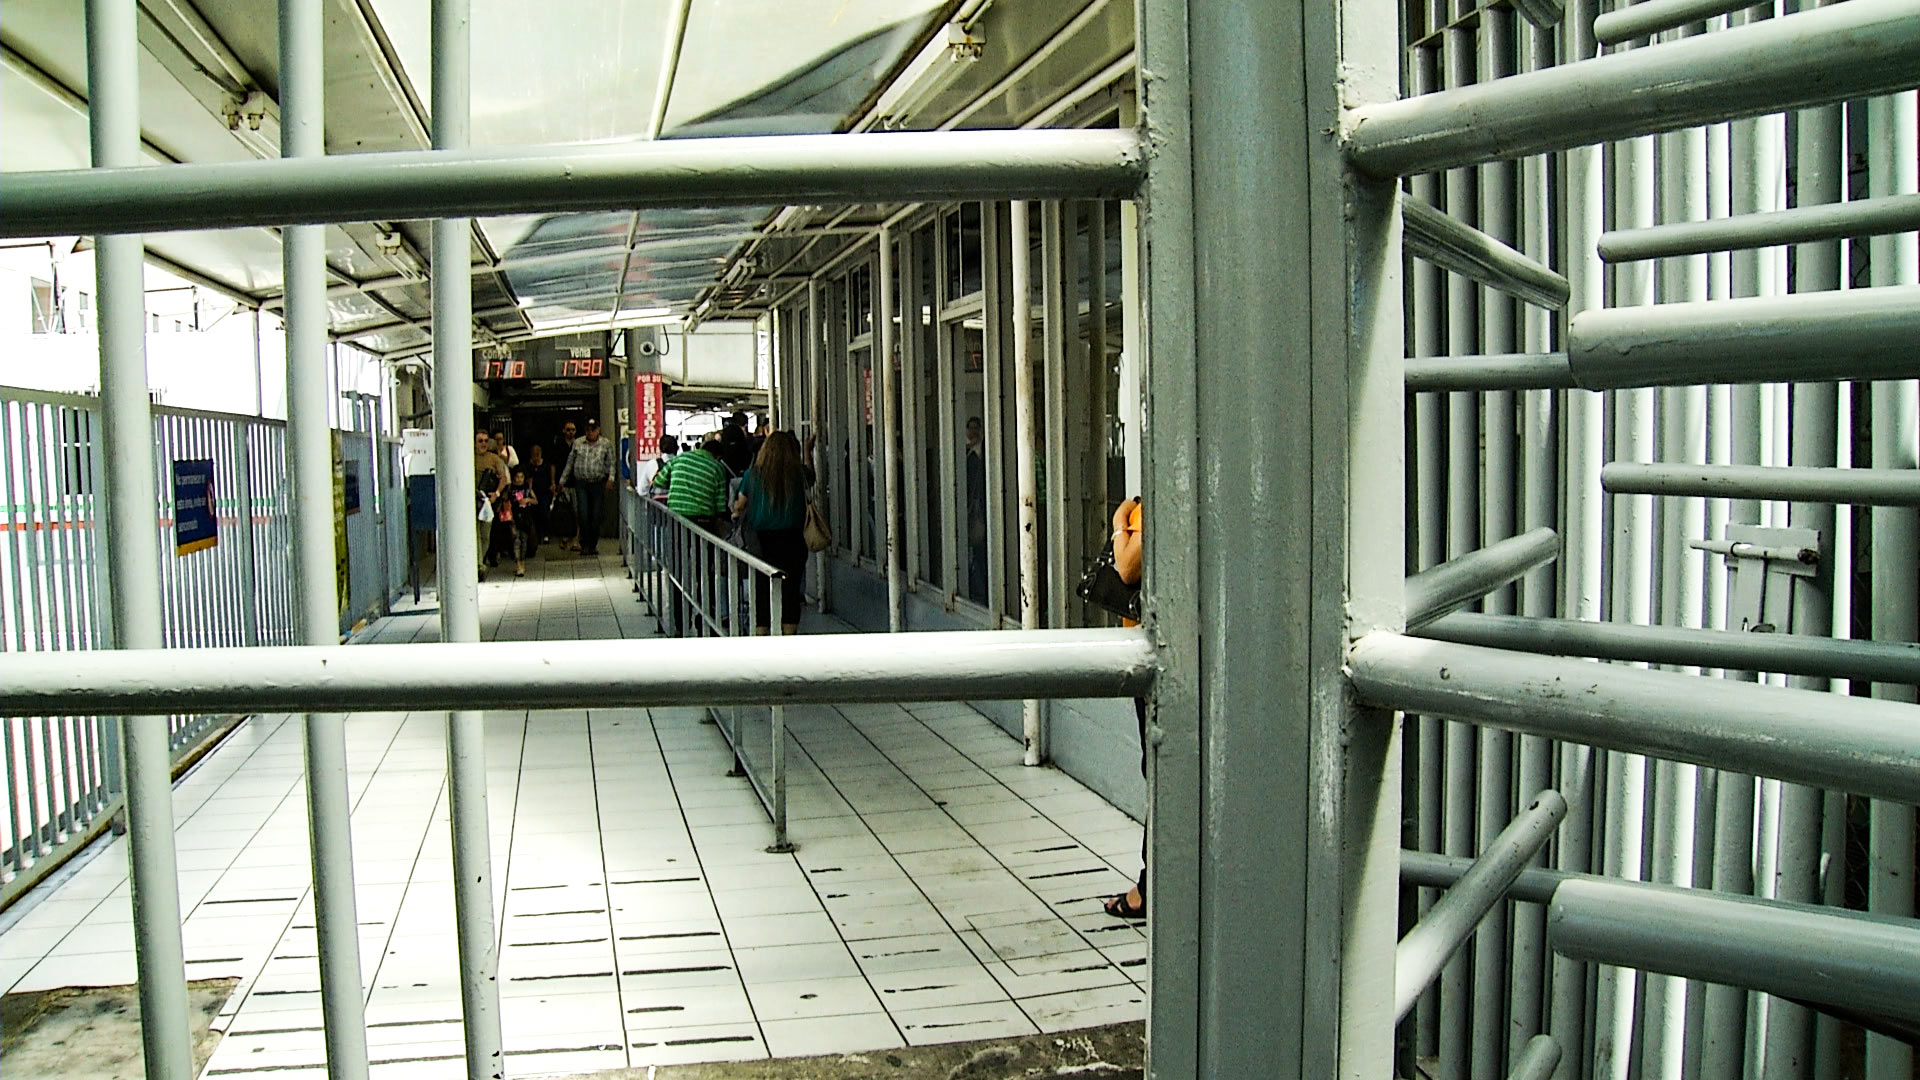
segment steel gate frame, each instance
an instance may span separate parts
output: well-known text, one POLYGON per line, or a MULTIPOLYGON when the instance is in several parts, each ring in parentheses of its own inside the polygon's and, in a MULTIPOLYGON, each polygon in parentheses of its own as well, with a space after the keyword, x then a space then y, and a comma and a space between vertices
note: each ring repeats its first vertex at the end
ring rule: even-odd
MULTIPOLYGON (((636 676, 612 693, 575 673, 546 689, 543 704, 659 704, 691 692, 744 702, 844 700, 849 692, 892 693, 950 644, 940 694, 1040 696, 1060 689, 1152 699, 1152 1076, 1374 1076, 1391 1069, 1399 812, 1396 708, 1414 707, 1452 718, 1581 739, 1607 711, 1686 687, 1694 676, 1588 667, 1592 709, 1550 708, 1572 662, 1402 638, 1403 464, 1399 177, 1911 88, 1920 69, 1920 18, 1904 0, 1858 0, 1728 32, 1397 101, 1395 11, 1383 0, 1262 5, 1142 0, 1137 23, 1144 113, 1138 131, 999 132, 724 139, 633 147, 466 151, 466 4, 434 4, 435 150, 221 165, 139 167, 133 0, 88 0, 96 169, 5 175, 3 235, 100 232, 104 414, 116 517, 151 503, 151 429, 139 321, 141 230, 434 216, 436 365, 458 372, 469 350, 468 221, 447 214, 748 202, 1140 197, 1147 356, 1148 621, 1144 630, 974 634, 966 645, 896 636, 854 665, 828 665, 832 637, 741 645, 728 667, 761 667, 753 677, 699 670, 672 689, 636 676)), ((299 709, 474 708, 499 701, 532 662, 555 663, 579 649, 512 647, 518 666, 478 643, 469 529, 443 535, 443 645, 412 646, 397 667, 383 646, 159 651, 152 537, 115 529, 108 552, 119 656, 68 654, 34 665, 0 656, 0 712, 42 715, 191 708, 220 700, 273 701, 299 709)), ((187 1077, 185 1005, 163 727, 126 719, 136 935, 149 1076, 187 1077)), ((479 714, 455 711, 449 716, 456 877, 470 1077, 502 1074, 479 714)), ((1691 342, 1712 341, 1723 307, 1575 320, 1568 363, 1581 385, 1646 386, 1674 355, 1607 357, 1605 351, 1661 326, 1691 342)), ((1889 722, 1836 747, 1875 765, 1863 790, 1905 799, 1920 736, 1889 722)), ((1900 313, 1881 309, 1850 357, 1805 359, 1789 369, 1800 379, 1887 369, 1900 313)), ((316 885, 353 895, 345 822, 320 791, 314 776, 316 885)), ((1694 731, 1651 717, 1608 743, 1638 753, 1709 753, 1694 731)), ((437 382, 440 457, 459 461, 472 430, 462 380, 437 382)), ((1784 780, 1835 782, 1802 732, 1761 764, 1784 780)), ((363 1032, 329 1032, 331 1074, 364 1076, 363 1032)), ((650 666, 676 643, 630 641, 591 651, 650 666)), ((304 1, 287 3, 283 47, 318 40, 304 1)), ((1912 718, 1912 705, 1879 701, 1848 708, 1850 720, 1912 718)), ((1696 716, 1739 733, 1745 717, 1724 702, 1698 700, 1696 716)), ((1784 712, 1814 708, 1815 693, 1755 688, 1784 712)), ((441 519, 461 521, 468 494, 443 486, 441 519)), ((309 725, 311 760, 331 751, 333 731, 309 725)), ((355 993, 334 965, 324 979, 330 1002, 355 993)), ((1469 574, 1484 593, 1513 579, 1478 567, 1469 574)), ((322 941, 340 929, 337 905, 322 908, 322 941)), ((1726 365, 1692 370, 1694 380, 1725 377, 1726 365)))

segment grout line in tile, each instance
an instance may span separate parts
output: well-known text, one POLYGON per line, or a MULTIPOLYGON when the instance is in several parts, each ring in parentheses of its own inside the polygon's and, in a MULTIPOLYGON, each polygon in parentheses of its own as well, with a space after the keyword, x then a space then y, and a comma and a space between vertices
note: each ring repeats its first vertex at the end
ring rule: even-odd
MULTIPOLYGON (((608 945, 613 962, 614 990, 619 1022, 620 1050, 628 1067, 632 1067, 632 1051, 624 1002, 624 980, 620 973, 621 963, 617 929, 614 924, 614 906, 610 883, 612 878, 606 858, 606 831, 603 826, 600 807, 599 768, 593 749, 593 711, 589 710, 586 717, 586 750, 593 794, 592 802, 599 863, 600 890, 605 900, 608 930, 608 945)), ((650 732, 652 728, 650 715, 648 721, 650 732)))
MULTIPOLYGON (((767 1047, 766 1034, 758 1015, 758 1010, 748 989, 728 933, 725 918, 719 921, 721 939, 731 962, 734 975, 742 994, 746 999, 753 1026, 759 1038, 762 1049, 767 1047)), ((683 828, 689 828, 685 815, 685 807, 681 805, 674 765, 669 759, 666 768, 668 787, 674 793, 675 805, 683 828)), ((666 760, 665 747, 651 709, 643 710, 657 749, 666 760)), ((711 897, 711 884, 698 845, 692 847, 693 859, 703 881, 707 883, 711 897)), ((625 1033, 625 1015, 624 1008, 622 1014, 623 1032, 622 1045, 628 1045, 630 1040, 625 1033)), ((619 969, 617 946, 616 942, 616 973, 619 969)))

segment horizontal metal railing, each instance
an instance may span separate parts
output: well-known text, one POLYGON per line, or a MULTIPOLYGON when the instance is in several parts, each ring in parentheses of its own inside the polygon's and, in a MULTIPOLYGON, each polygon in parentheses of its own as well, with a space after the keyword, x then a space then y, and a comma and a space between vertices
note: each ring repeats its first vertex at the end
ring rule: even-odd
POLYGON ((1360 171, 1382 177, 1403 176, 1671 131, 1764 114, 1837 103, 1900 91, 1920 84, 1920 13, 1910 0, 1850 0, 1844 3, 1718 32, 1352 110, 1346 119, 1347 160, 1360 171))
POLYGON ((1568 329, 1568 360, 1576 385, 1589 389, 1732 382, 1912 378, 1920 373, 1912 343, 1920 340, 1920 286, 1887 286, 1782 296, 1666 303, 1651 306, 1593 309, 1575 314, 1568 329))
POLYGON ((236 162, 6 173, 0 180, 0 200, 9 208, 0 222, 0 237, 147 232, 233 227, 687 206, 870 203, 1025 198, 1119 198, 1133 195, 1145 171, 1140 136, 1129 130, 1085 129, 736 137, 603 145, 520 146, 479 150, 406 151, 236 162))
POLYGON ((1611 262, 1625 262, 1819 241, 1876 236, 1920 230, 1920 195, 1905 194, 1840 203, 1810 205, 1775 211, 1619 230, 1602 234, 1596 246, 1601 259, 1611 262))
MULTIPOLYGON (((1555 951, 1570 957, 1673 974, 1899 1019, 1920 1024, 1920 922, 1844 909, 1575 873, 1534 866, 1520 870, 1503 888, 1508 899, 1550 906, 1549 932, 1555 951)), ((1478 859, 1403 849, 1399 856, 1401 884, 1451 889, 1479 867, 1478 859)))
POLYGON ((1736 465, 1612 462, 1601 468, 1601 485, 1609 493, 1841 503, 1856 505, 1920 507, 1920 470, 1907 469, 1784 467, 1736 465))
POLYGON ((1348 655, 1349 676, 1359 698, 1377 706, 1618 750, 1920 805, 1920 706, 1498 650, 1375 632, 1355 642, 1348 655))
POLYGON ((1135 697, 1148 691, 1156 671, 1152 641, 1139 629, 1080 629, 1051 631, 966 631, 891 635, 806 635, 794 638, 744 638, 721 649, 699 639, 276 647, 249 649, 151 650, 0 656, 0 715, 148 714, 183 710, 325 712, 750 704, 1023 699, 1027 697, 1135 697))
POLYGON ((1920 376, 1911 343, 1920 339, 1920 286, 1892 286, 1783 296, 1667 303, 1649 306, 1586 310, 1574 316, 1567 334, 1567 352, 1407 358, 1404 381, 1407 391, 1567 389, 1607 390, 1646 387, 1803 381, 1901 379, 1920 376))
POLYGON ((1920 644, 1856 639, 1848 640, 1787 633, 1764 633, 1457 612, 1408 631, 1417 637, 1529 653, 1911 685, 1920 685, 1920 644))
POLYGON ((1549 904, 1549 937, 1555 952, 1571 957, 1760 990, 1787 998, 1831 1004, 1920 1026, 1920 923, 1830 907, 1786 903, 1625 881, 1579 879, 1561 883, 1549 904))

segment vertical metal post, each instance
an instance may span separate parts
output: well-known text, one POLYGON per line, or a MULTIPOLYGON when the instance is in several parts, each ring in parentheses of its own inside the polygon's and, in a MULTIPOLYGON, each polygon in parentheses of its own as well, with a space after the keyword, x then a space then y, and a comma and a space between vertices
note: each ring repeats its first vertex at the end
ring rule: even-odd
POLYGON ((923 564, 926 547, 923 492, 927 490, 923 455, 919 451, 927 420, 920 414, 923 397, 919 315, 924 298, 920 296, 921 236, 910 230, 898 239, 904 271, 896 270, 893 310, 899 324, 895 339, 899 357, 897 382, 899 453, 901 545, 904 589, 909 589, 923 564))
MULTIPOLYGON (((1038 422, 1034 402, 1034 370, 1032 340, 1030 203, 1016 200, 1011 206, 1008 248, 1011 259, 1011 303, 1013 338, 1013 378, 1015 383, 1016 471, 1020 565, 1018 575, 1021 627, 1028 631, 1040 626, 1037 467, 1038 422)), ((1021 703, 1025 765, 1039 765, 1044 758, 1041 701, 1029 698, 1021 703)))
POLYGON ((766 315, 764 324, 770 345, 771 361, 769 371, 770 382, 768 420, 776 430, 784 426, 784 408, 783 397, 788 381, 785 372, 785 366, 788 360, 785 338, 784 309, 775 308, 766 315))
MULTIPOLYGON (((471 243, 469 218, 433 221, 434 406, 439 534, 438 564, 442 641, 478 642, 480 634, 477 594, 478 548, 471 461, 474 441, 471 324, 471 243)), ((498 944, 494 916, 487 799, 484 713, 455 711, 448 716, 447 741, 455 907, 461 975, 466 1064, 468 1080, 499 1080, 505 1073, 498 988, 498 944)), ((434 147, 443 150, 465 149, 470 133, 470 16, 468 0, 432 0, 432 114, 434 147)))
POLYGON ((1010 227, 993 203, 982 204, 981 260, 983 267, 982 295, 984 331, 983 426, 986 480, 987 606, 990 629, 1003 629, 1008 613, 1007 574, 1018 574, 1018 566, 1008 564, 1006 538, 1012 534, 1006 513, 1008 475, 1005 465, 1007 441, 1006 384, 1008 377, 1007 326, 1011 319, 1008 294, 1012 254, 1008 249, 1010 227))
POLYGON ((256 307, 251 310, 251 322, 253 357, 254 362, 252 368, 254 395, 254 416, 264 416, 264 401, 262 371, 261 326, 261 310, 256 307))
POLYGON ((0 729, 0 738, 5 741, 0 753, 4 758, 6 790, 10 795, 7 801, 7 812, 10 829, 13 873, 17 875, 26 869, 28 856, 27 840, 30 823, 24 820, 20 811, 21 799, 10 794, 21 790, 20 776, 22 772, 16 760, 15 735, 24 728, 18 721, 10 718, 0 729))
POLYGON ((903 541, 900 534, 901 498, 897 460, 899 452, 898 379, 895 366, 896 333, 894 323, 896 308, 896 270, 891 227, 882 227, 879 236, 879 289, 875 315, 874 347, 869 350, 872 364, 880 369, 876 389, 882 399, 880 405, 880 452, 872 454, 876 468, 884 469, 882 487, 885 516, 883 533, 886 550, 883 563, 887 577, 889 632, 897 633, 904 630, 905 571, 902 563, 903 541))
MULTIPOLYGON (((1695 800, 1692 879, 1696 887, 1714 888, 1722 785, 1751 789, 1750 776, 1700 768, 1695 800)), ((1689 988, 1685 1052, 1692 1076, 1710 1071, 1709 1059, 1730 1045, 1728 1030, 1731 1026, 1730 1010, 1710 1003, 1716 990, 1732 990, 1702 981, 1689 988)), ((1734 140, 1732 124, 1717 124, 1707 129, 1707 172, 1706 213, 1709 218, 1726 218, 1732 215, 1734 140)), ((1707 387, 1706 460, 1712 464, 1731 464, 1735 435, 1731 428, 1734 387, 1723 385, 1707 387)), ((1729 577, 1724 566, 1709 559, 1702 564, 1702 625, 1714 629, 1726 629, 1729 577)), ((1732 297, 1732 253, 1717 253, 1708 257, 1706 291, 1711 300, 1732 297)), ((1724 537, 1732 508, 1731 499, 1705 499, 1704 536, 1724 537)), ((1713 670, 1707 675, 1726 678, 1726 670, 1713 670)), ((1747 836, 1751 836, 1751 814, 1745 817, 1747 836)), ((1750 859, 1750 840, 1744 856, 1750 859)))
MULTIPOLYGON (((1692 497, 1665 500, 1660 507, 1660 572, 1659 623, 1670 626, 1702 627, 1704 555, 1689 547, 1688 540, 1705 536, 1705 500, 1692 497)), ((1654 762, 1651 876, 1657 883, 1692 886, 1698 767, 1662 760, 1654 762)), ((1658 198, 1661 223, 1706 219, 1707 131, 1693 128, 1659 136, 1658 198)), ((1689 988, 1687 981, 1666 974, 1646 976, 1644 1068, 1648 1077, 1678 1080, 1685 1071, 1689 988)), ((1658 458, 1665 462, 1705 463, 1707 451, 1707 391, 1699 386, 1659 390, 1658 458)), ((1704 254, 1663 260, 1658 267, 1661 302, 1699 301, 1708 298, 1708 260, 1704 254)))
MULTIPOLYGON (((1824 792, 1800 785, 1781 785, 1775 897, 1805 903, 1818 903, 1824 792)), ((1844 181, 1842 109, 1836 106, 1802 112, 1797 119, 1797 144, 1794 162, 1797 206, 1808 206, 1841 201, 1844 181)), ((1836 513, 1832 504, 1792 503, 1788 512, 1790 527, 1816 530, 1820 536, 1822 559, 1817 576, 1796 581, 1792 632, 1823 637, 1831 635, 1836 513)), ((1837 464, 1839 387, 1833 383, 1806 383, 1791 387, 1790 462, 1795 466, 1832 467, 1837 464)), ((1769 1004, 1763 1076, 1768 1080, 1803 1080, 1814 1072, 1814 1017, 1807 1008, 1774 998, 1769 1004)), ((1800 244, 1795 251, 1793 293, 1839 290, 1843 282, 1839 242, 1800 244)), ((1827 690, 1827 679, 1795 675, 1788 684, 1803 689, 1827 690)))
MULTIPOLYGON (((1040 382, 1044 432, 1038 444, 1044 448, 1040 475, 1045 481, 1046 548, 1045 557, 1046 604, 1044 626, 1065 627, 1071 592, 1069 556, 1079 551, 1072 544, 1072 506, 1067 493, 1083 489, 1070 464, 1068 431, 1070 406, 1067 394, 1067 324, 1069 318, 1065 295, 1065 251, 1071 246, 1063 238, 1071 226, 1058 200, 1041 204, 1041 258, 1043 353, 1040 382)), ((1093 405, 1084 397, 1074 399, 1082 414, 1093 405)))
POLYGON ((1396 726, 1391 716, 1355 708, 1340 688, 1348 633, 1400 623, 1403 524, 1400 491, 1404 400, 1396 184, 1347 176, 1337 142, 1325 136, 1346 103, 1397 97, 1394 36, 1370 31, 1397 18, 1384 2, 1270 4, 1243 8, 1146 0, 1139 32, 1150 153, 1144 219, 1147 301, 1146 615, 1166 663, 1153 694, 1149 900, 1152 960, 1150 1076, 1380 1076, 1391 1068, 1391 998, 1399 822, 1396 726), (1276 637, 1269 632, 1274 611, 1296 612, 1300 631, 1276 637))
MULTIPOLYGON (((1445 522, 1447 466, 1445 394, 1429 392, 1414 395, 1416 546, 1413 569, 1423 570, 1444 562, 1447 556, 1445 522)), ((1424 851, 1442 851, 1441 839, 1445 736, 1448 722, 1436 717, 1409 718, 1417 730, 1416 772, 1415 848, 1424 851)), ((1446 354, 1443 275, 1438 265, 1422 258, 1411 263, 1413 356, 1430 357, 1446 354)), ((1432 1056, 1438 1054, 1440 1014, 1437 991, 1429 991, 1416 1010, 1414 1054, 1432 1056)), ((1424 46, 1409 60, 1413 94, 1429 94, 1440 88, 1437 51, 1424 46)), ((1439 175, 1430 173, 1410 178, 1410 196, 1435 207, 1443 204, 1439 175)), ((1437 889, 1419 891, 1419 914, 1424 914, 1438 896, 1437 889)))
MULTIPOLYGON (((1731 122, 1728 128, 1730 176, 1728 210, 1733 216, 1783 208, 1783 118, 1771 116, 1731 122)), ((1723 771, 1717 778, 1713 801, 1713 858, 1710 887, 1716 891, 1746 896, 1754 893, 1756 782, 1751 776, 1723 771)), ((1749 1012, 1753 994, 1738 988, 1709 983, 1703 988, 1701 1080, 1732 1080, 1747 1075, 1749 1012)), ((1764 387, 1757 384, 1727 387, 1727 460, 1734 464, 1758 465, 1764 463, 1764 387)), ((1770 295, 1776 292, 1771 253, 1755 250, 1730 254, 1728 292, 1731 297, 1770 295)), ((1759 500, 1731 500, 1725 518, 1730 523, 1763 524, 1763 508, 1759 500)), ((1735 25, 1772 16, 1772 4, 1767 2, 1732 17, 1735 25)), ((1727 672, 1725 677, 1745 681, 1757 679, 1753 673, 1727 672)), ((1721 567, 1715 577, 1725 577, 1721 567)))
POLYGON ((259 604, 255 599, 255 591, 264 587, 253 564, 253 449, 247 433, 253 428, 252 421, 234 421, 234 533, 234 541, 240 550, 234 559, 240 568, 240 642, 249 646, 259 645, 259 604))
MULTIPOLYGON (((282 232, 288 401, 288 453, 293 507, 295 581, 299 604, 295 630, 300 645, 333 645, 339 640, 335 553, 332 436, 329 420, 327 275, 325 226, 289 226, 282 232)), ((327 1065, 332 1080, 364 1080, 369 1070, 352 847, 344 713, 324 713, 304 717, 306 793, 327 1065)), ((282 157, 324 156, 323 0, 279 0, 282 157)))
MULTIPOLYGON (((104 525, 115 646, 132 650, 163 646, 153 427, 145 356, 144 243, 137 234, 96 237, 103 464, 107 510, 104 525)), ((190 1080, 193 1069, 171 799, 169 729, 164 717, 125 717, 121 722, 124 743, 135 943, 144 1059, 149 1080, 190 1080)), ((141 164, 137 19, 135 0, 86 0, 86 21, 92 155, 94 167, 127 167, 141 164)))
MULTIPOLYGON (((1545 942, 1545 911, 1533 905, 1516 905, 1513 911, 1512 984, 1509 1001, 1508 1060, 1518 1063, 1546 1024, 1548 950, 1545 942)), ((1521 443, 1525 450, 1522 484, 1522 529, 1560 526, 1558 436, 1555 423, 1555 394, 1550 391, 1527 391, 1522 398, 1521 443)), ((1556 209, 1550 200, 1552 161, 1544 155, 1520 162, 1520 237, 1522 249, 1544 265, 1554 262, 1549 253, 1556 209)), ((1520 736, 1515 790, 1524 794, 1554 786, 1552 741, 1536 736, 1520 736)), ((1552 616, 1558 612, 1554 567, 1544 566, 1522 578, 1520 611, 1528 616, 1552 616)), ((1546 352, 1552 348, 1554 312, 1531 304, 1523 309, 1522 344, 1526 352, 1546 352)), ((1524 69, 1532 71, 1553 67, 1556 47, 1552 30, 1523 23, 1524 69)), ((1568 793, 1569 815, 1580 805, 1578 789, 1568 793)), ((1545 866, 1544 851, 1534 861, 1545 866)))
MULTIPOLYGON (((1655 506, 1650 496, 1621 496, 1613 499, 1610 620, 1645 625, 1653 622, 1653 585, 1656 569, 1653 536, 1655 506)), ((1601 873, 1631 880, 1644 880, 1647 761, 1641 754, 1607 753, 1601 873)), ((1593 1074, 1606 1080, 1625 1080, 1631 1070, 1639 972, 1604 966, 1596 972, 1593 1074)), ((1656 216, 1655 140, 1645 137, 1614 145, 1616 217, 1617 227, 1652 226, 1656 216)), ((1657 397, 1651 390, 1624 390, 1613 394, 1613 457, 1617 460, 1652 461, 1657 397)), ((1649 264, 1639 263, 1616 267, 1614 307, 1649 305, 1655 301, 1653 269, 1649 264)))
MULTIPOLYGON (((1485 393, 1481 413, 1485 464, 1481 487, 1480 546, 1516 535, 1519 470, 1515 394, 1509 390, 1485 393)), ((1512 1031, 1505 1009, 1509 987, 1528 976, 1514 969, 1509 949, 1510 907, 1502 902, 1489 910, 1471 944, 1472 1016, 1477 1032, 1512 1031)), ((1516 809, 1513 788, 1513 736, 1506 732, 1483 728, 1473 733, 1478 745, 1475 768, 1477 852, 1485 850, 1513 819, 1516 809)), ((1481 230, 1511 245, 1519 244, 1515 164, 1502 161, 1478 166, 1476 213, 1481 230)), ((1514 74, 1516 14, 1508 8, 1490 8, 1482 13, 1477 44, 1477 77, 1483 83, 1514 74)), ((1479 289, 1480 352, 1510 353, 1517 347, 1516 300, 1495 288, 1479 289)), ((1506 1073, 1506 1039, 1482 1037, 1472 1038, 1471 1076, 1494 1076, 1506 1073)), ((1515 586, 1504 586, 1486 596, 1485 611, 1511 615, 1516 609, 1515 586)), ((1519 793, 1529 799, 1537 787, 1519 793)))
MULTIPOLYGON (((1447 395, 1445 548, 1448 559, 1458 557, 1481 547, 1481 458, 1480 395, 1475 392, 1454 392, 1447 395)), ((1450 855, 1469 856, 1475 854, 1479 804, 1486 795, 1478 782, 1479 747, 1496 733, 1451 720, 1444 727, 1442 849, 1450 855)), ((1471 953, 1463 951, 1448 962, 1439 979, 1439 1071, 1446 1076, 1469 1076, 1474 1026, 1471 953)), ((1480 353, 1479 316, 1480 287, 1462 275, 1445 274, 1446 345, 1449 356, 1480 353)), ((1475 28, 1455 26, 1442 33, 1442 82, 1449 90, 1473 84, 1476 74, 1475 28)), ((1477 171, 1471 168, 1448 169, 1443 178, 1444 210, 1466 223, 1479 221, 1473 199, 1477 171)))
MULTIPOLYGON (((775 703, 770 709, 772 803, 771 815, 775 833, 773 845, 768 849, 770 853, 783 853, 795 850, 788 836, 788 827, 785 706, 775 703)), ((777 636, 783 633, 785 615, 783 595, 783 575, 769 576, 768 586, 770 613, 769 623, 771 635, 777 636)))
POLYGON ((947 286, 947 260, 958 256, 948 250, 943 217, 936 217, 933 232, 935 251, 934 293, 929 299, 935 324, 936 410, 936 445, 938 449, 938 497, 941 501, 941 575, 947 607, 951 610, 953 599, 966 594, 962 576, 968 564, 963 550, 965 503, 960 459, 960 431, 964 422, 958 402, 952 325, 939 318, 947 286))
MULTIPOLYGON (((826 373, 823 365, 824 351, 822 341, 822 306, 820 302, 820 286, 817 278, 808 278, 806 290, 807 314, 807 339, 805 344, 807 379, 804 387, 811 403, 808 413, 811 434, 818 435, 828 414, 825 407, 826 391, 826 373)), ((820 552, 815 558, 818 611, 825 615, 830 609, 831 553, 820 552)), ((824 465, 816 463, 819 498, 823 501, 833 496, 828 480, 832 473, 830 462, 824 465)), ((830 458, 834 454, 831 444, 821 439, 821 444, 830 458)), ((831 519, 831 510, 823 505, 823 510, 831 519)))
MULTIPOLYGON (((1920 513, 1912 509, 1879 507, 1871 510, 1873 603, 1870 630, 1875 641, 1913 641, 1920 637, 1914 582, 1920 578, 1920 513)), ((1920 92, 1910 91, 1866 103, 1869 194, 1875 197, 1920 192, 1920 147, 1916 135, 1920 92)), ((1876 800, 1870 810, 1868 909, 1877 913, 1912 918, 1914 911, 1915 807, 1899 803, 1876 800)), ((1920 467, 1920 415, 1916 415, 1920 383, 1911 380, 1873 384, 1871 391, 1872 467, 1911 469, 1920 467)), ((1920 283, 1920 237, 1909 233, 1869 240, 1870 284, 1882 286, 1920 283)), ((1867 1080, 1903 1080, 1912 1076, 1913 1047, 1884 1035, 1867 1035, 1867 1080)), ((1919 700, 1912 685, 1874 684, 1873 696, 1909 702, 1919 700)))

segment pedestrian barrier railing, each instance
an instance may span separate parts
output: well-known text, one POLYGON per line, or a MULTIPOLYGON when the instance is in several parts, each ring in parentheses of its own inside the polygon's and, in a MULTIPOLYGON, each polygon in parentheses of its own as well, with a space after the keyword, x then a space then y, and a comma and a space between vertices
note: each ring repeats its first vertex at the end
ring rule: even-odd
MULTIPOLYGON (((0 650, 22 654, 106 648, 108 627, 100 542, 99 400, 83 396, 0 387, 0 650)), ((276 482, 283 424, 257 418, 157 407, 155 428, 159 464, 200 459, 212 463, 210 516, 222 541, 210 548, 164 557, 161 606, 167 643, 176 646, 283 643, 287 640, 286 507, 284 485, 276 482)), ((0 907, 11 902, 110 826, 125 803, 117 725, 97 716, 9 718, 4 745, 6 810, 0 817, 0 907)), ((176 764, 195 752, 228 718, 195 711, 167 717, 170 757, 176 764)), ((173 483, 158 482, 155 526, 164 547, 173 544, 179 513, 173 483)))
MULTIPOLYGON (((272 419, 155 406, 156 530, 162 552, 160 605, 164 639, 173 648, 291 644, 290 518, 284 452, 285 424, 272 419), (172 465, 207 462, 209 507, 190 507, 214 524, 217 544, 180 551, 181 496, 172 465)), ((98 398, 0 387, 0 650, 27 654, 107 648, 109 627, 100 539, 100 404, 98 398)), ((118 726, 98 716, 9 718, 4 745, 6 811, 0 813, 0 906, 8 904, 107 828, 124 804, 118 726)), ((168 717, 170 758, 180 764, 233 717, 199 710, 168 717)))
MULTIPOLYGON (((773 637, 781 634, 787 619, 782 592, 784 572, 670 509, 662 502, 622 486, 623 549, 637 590, 652 608, 662 634, 698 638, 746 637, 764 623, 773 637)), ((747 777, 770 817, 774 836, 768 851, 783 852, 795 850, 788 836, 785 707, 775 703, 763 709, 751 706, 709 707, 710 719, 721 727, 735 756, 732 774, 747 777)))

